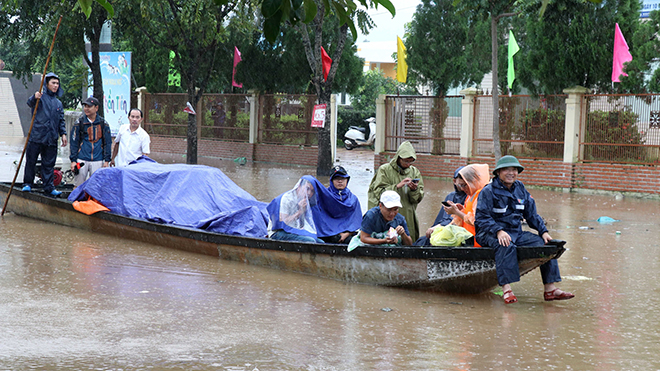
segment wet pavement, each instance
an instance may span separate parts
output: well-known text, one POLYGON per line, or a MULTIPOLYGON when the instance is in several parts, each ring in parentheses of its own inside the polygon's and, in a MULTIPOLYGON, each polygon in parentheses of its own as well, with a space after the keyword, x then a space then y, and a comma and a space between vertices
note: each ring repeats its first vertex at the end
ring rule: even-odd
MULTIPOLYGON (((138 370, 487 370, 491 369, 626 370, 660 370, 657 349, 660 320, 653 309, 660 305, 660 285, 655 275, 660 269, 659 201, 601 195, 588 195, 531 189, 552 236, 568 241, 568 250, 559 261, 564 280, 559 287, 576 293, 576 299, 560 302, 543 302, 543 287, 537 270, 512 286, 520 302, 506 306, 496 294, 462 296, 352 284, 227 261, 45 223, 8 214, 0 222, 0 369, 5 370, 138 370), (603 215, 621 221, 609 223, 596 222, 603 215)), ((239 165, 230 160, 199 159, 201 163, 220 167, 229 177, 260 200, 267 201, 292 187, 301 175, 314 174, 315 169, 259 164, 239 165)), ((371 152, 364 150, 339 151, 339 161, 351 174, 350 187, 366 208, 366 190, 373 173, 371 152)), ((418 208, 424 228, 435 218, 441 200, 452 188, 449 180, 425 179, 426 197, 418 208)), ((163 157, 162 162, 183 160, 163 157)))

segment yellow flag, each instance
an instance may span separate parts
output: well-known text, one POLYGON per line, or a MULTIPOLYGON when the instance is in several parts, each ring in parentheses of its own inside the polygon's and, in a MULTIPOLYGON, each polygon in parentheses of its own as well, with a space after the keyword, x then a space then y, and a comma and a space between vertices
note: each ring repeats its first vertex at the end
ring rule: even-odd
POLYGON ((401 38, 397 36, 397 80, 402 83, 405 83, 407 80, 407 69, 408 69, 406 61, 407 55, 406 48, 401 38))

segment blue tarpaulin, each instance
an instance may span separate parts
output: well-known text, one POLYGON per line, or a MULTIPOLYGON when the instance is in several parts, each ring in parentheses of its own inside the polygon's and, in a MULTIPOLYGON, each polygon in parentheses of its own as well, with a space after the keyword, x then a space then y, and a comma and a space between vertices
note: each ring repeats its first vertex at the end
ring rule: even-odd
POLYGON ((218 233, 255 237, 263 237, 267 235, 268 214, 266 210, 267 204, 259 201, 232 181, 220 169, 199 165, 173 164, 160 164, 152 162, 142 162, 119 168, 103 168, 95 172, 89 179, 74 190, 69 197, 70 201, 81 201, 87 199, 87 194, 117 214, 167 224, 202 229, 218 233))

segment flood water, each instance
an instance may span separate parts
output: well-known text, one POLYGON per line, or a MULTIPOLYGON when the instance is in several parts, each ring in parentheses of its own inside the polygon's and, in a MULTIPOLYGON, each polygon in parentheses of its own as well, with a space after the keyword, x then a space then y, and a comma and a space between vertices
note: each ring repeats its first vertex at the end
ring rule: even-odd
MULTIPOLYGON (((613 195, 589 195, 532 189, 532 193, 553 237, 566 240, 568 249, 559 261, 564 280, 559 287, 577 294, 575 299, 559 302, 543 302, 539 270, 530 273, 512 287, 520 302, 506 306, 496 294, 462 296, 352 284, 244 264, 91 233, 7 214, 0 221, 0 370, 88 370, 361 370, 658 370, 660 361, 657 355, 660 338, 660 284, 656 278, 660 265, 660 233, 658 229, 660 200, 626 198, 618 199, 613 195), (595 220, 604 215, 621 221, 603 225, 595 220)), ((301 175, 314 174, 314 169, 262 164, 240 166, 232 162, 200 158, 200 162, 220 167, 229 177, 260 200, 267 201, 292 187, 301 175)), ((366 210, 366 189, 373 173, 368 151, 340 152, 341 160, 351 176, 349 187, 357 194, 366 210)), ((434 220, 441 200, 453 188, 448 180, 425 179, 426 197, 418 208, 424 230, 434 220)), ((163 162, 179 160, 175 158, 160 158, 163 162)))

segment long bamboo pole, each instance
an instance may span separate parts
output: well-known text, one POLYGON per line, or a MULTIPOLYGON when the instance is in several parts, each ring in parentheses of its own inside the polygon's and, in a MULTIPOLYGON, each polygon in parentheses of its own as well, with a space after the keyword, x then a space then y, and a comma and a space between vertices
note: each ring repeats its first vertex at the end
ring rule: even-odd
MULTIPOLYGON (((19 172, 21 167, 22 163, 27 147, 31 134, 37 110, 39 105, 40 99, 37 99, 33 113, 29 130, 26 139, 25 145, 18 163, 17 169, 10 188, 9 189, 4 205, 0 214, 0 216, 4 216, 5 211, 19 172)), ((45 77, 50 60, 56 37, 62 20, 62 16, 60 16, 58 22, 53 38, 48 55, 41 81, 39 92, 42 92, 44 83, 45 77)))

